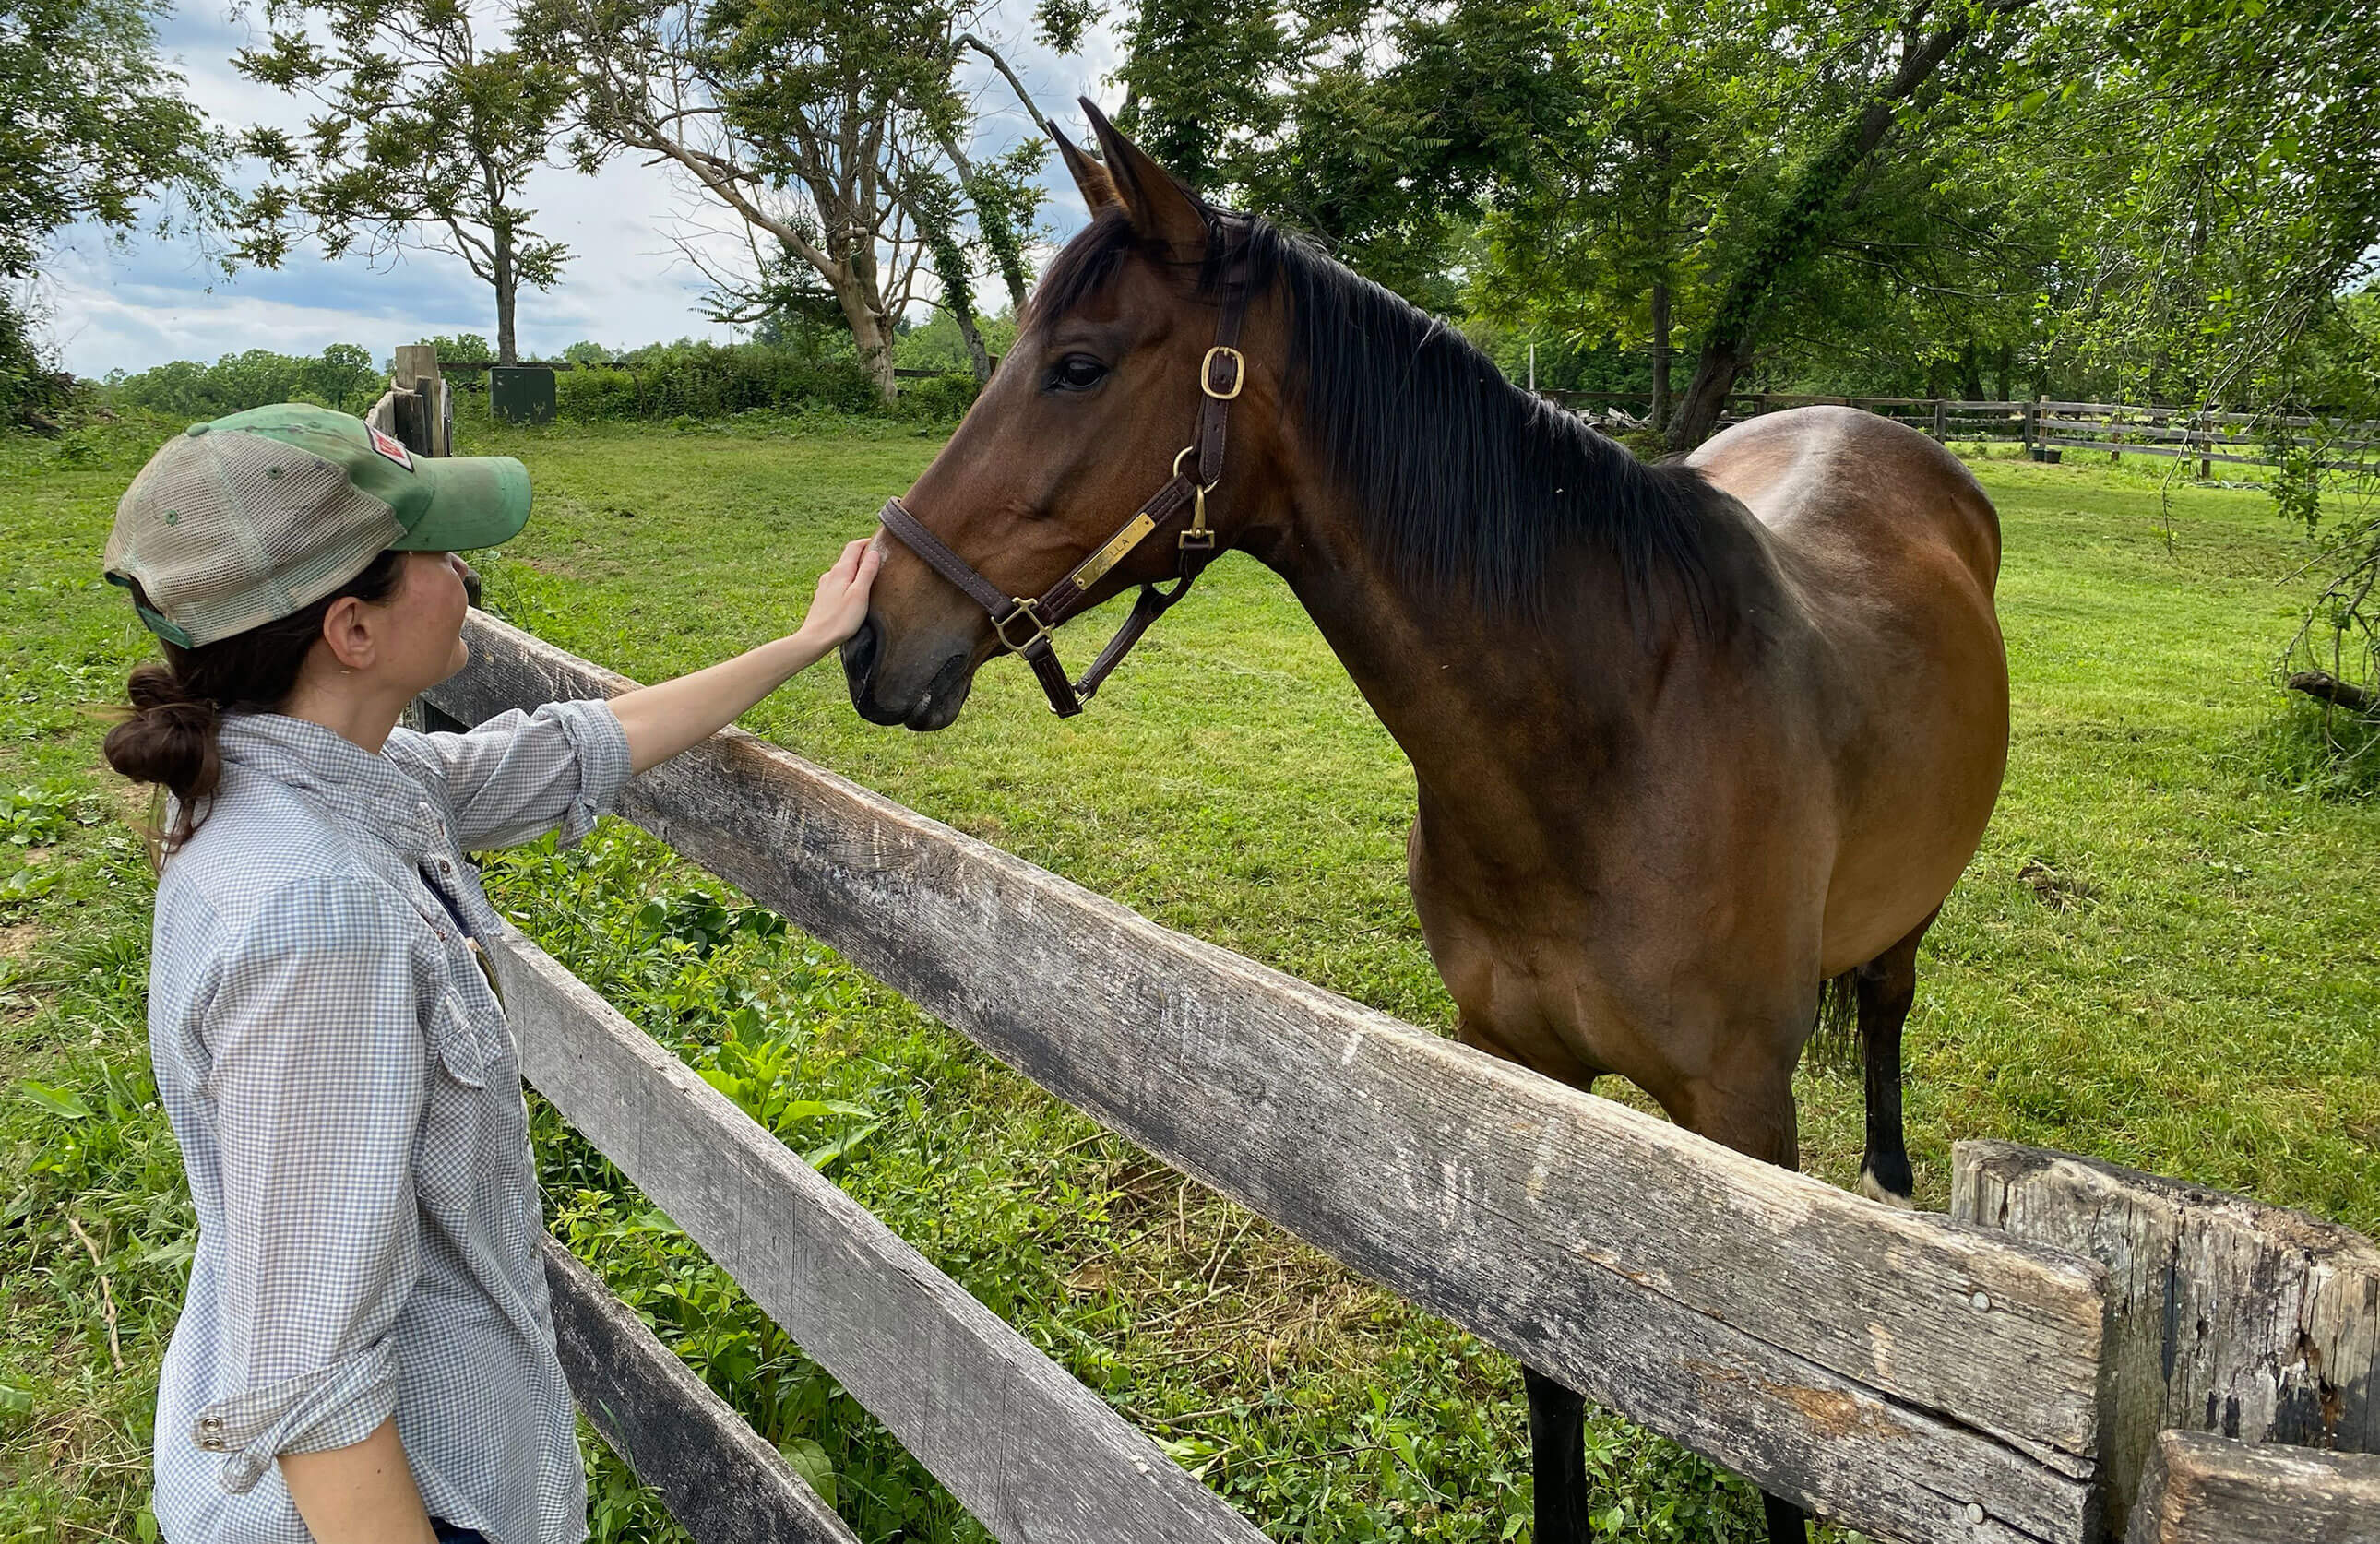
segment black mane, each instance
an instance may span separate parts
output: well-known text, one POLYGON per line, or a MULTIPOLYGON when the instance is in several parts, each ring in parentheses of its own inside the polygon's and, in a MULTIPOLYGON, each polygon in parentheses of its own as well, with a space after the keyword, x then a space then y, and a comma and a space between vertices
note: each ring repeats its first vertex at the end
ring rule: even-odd
MULTIPOLYGON (((1459 332, 1262 219, 1204 207, 1209 235, 1196 286, 1205 297, 1243 277, 1254 294, 1284 285, 1292 327, 1288 379, 1313 449, 1367 515, 1366 537, 1402 580, 1437 590, 1467 590, 1474 604, 1496 614, 1537 613, 1550 599, 1542 581, 1558 552, 1581 540, 1600 542, 1621 565, 1632 602, 1655 602, 1656 577, 1667 575, 1698 623, 1711 619, 1710 489, 1698 473, 1678 465, 1648 466, 1569 412, 1513 384, 1459 332)), ((1062 315, 1106 286, 1136 243, 1128 221, 1111 206, 1058 254, 1032 298, 1033 314, 1062 315)))

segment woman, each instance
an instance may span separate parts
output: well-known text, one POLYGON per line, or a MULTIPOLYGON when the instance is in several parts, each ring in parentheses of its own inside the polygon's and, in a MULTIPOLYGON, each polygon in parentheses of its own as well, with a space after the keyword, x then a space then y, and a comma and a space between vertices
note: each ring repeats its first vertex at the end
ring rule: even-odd
POLYGON ((285 404, 193 426, 153 456, 121 501, 105 563, 165 650, 129 680, 133 715, 106 737, 114 766, 172 795, 154 919, 150 1023, 155 1080, 183 1151, 200 1228, 188 1296, 164 1360, 157 1411, 154 1512, 170 1544, 418 1544, 481 1538, 498 1544, 575 1544, 586 1535, 585 1482, 536 1246, 543 1229, 515 1053, 476 941, 500 925, 463 854, 541 835, 580 838, 630 776, 704 739, 851 635, 864 616, 878 558, 855 541, 824 577, 800 630, 706 670, 616 698, 511 712, 467 735, 421 735, 396 726, 407 703, 467 663, 464 552, 509 540, 529 511, 527 471, 511 458, 424 459, 348 415, 285 404))

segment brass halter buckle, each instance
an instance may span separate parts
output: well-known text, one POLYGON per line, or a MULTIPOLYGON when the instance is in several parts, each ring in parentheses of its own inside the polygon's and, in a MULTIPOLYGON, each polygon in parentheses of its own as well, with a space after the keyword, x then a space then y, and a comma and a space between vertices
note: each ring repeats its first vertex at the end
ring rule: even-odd
POLYGON ((1219 345, 1210 348, 1202 359, 1200 377, 1200 389, 1208 397, 1226 402, 1236 399, 1244 389, 1247 370, 1244 355, 1235 347, 1219 345), (1229 391, 1217 391, 1212 384, 1213 365, 1218 356, 1228 357, 1234 369, 1229 391))
POLYGON ((1004 646, 1014 652, 1021 653, 1036 640, 1052 636, 1039 615, 1035 599, 1013 596, 1014 606, 1010 611, 991 619, 995 631, 1004 646), (1021 643, 1009 637, 1008 626, 1021 617, 1032 626, 1033 630, 1021 643))

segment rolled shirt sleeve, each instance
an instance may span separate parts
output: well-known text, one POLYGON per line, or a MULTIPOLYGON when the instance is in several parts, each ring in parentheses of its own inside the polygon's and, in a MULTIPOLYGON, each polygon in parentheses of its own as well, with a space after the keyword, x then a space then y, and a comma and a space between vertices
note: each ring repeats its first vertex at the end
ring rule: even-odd
POLYGON ((525 842, 557 829, 565 845, 582 839, 600 815, 613 808, 632 772, 627 735, 607 701, 589 699, 548 703, 529 714, 513 709, 468 732, 422 735, 399 729, 385 748, 443 785, 455 818, 456 844, 467 849, 499 847, 525 842))
POLYGON ((189 1437, 200 1448, 226 1455, 219 1479, 226 1491, 245 1493, 280 1453, 336 1449, 364 1440, 395 1411, 397 1379, 388 1338, 420 1274, 419 1222, 411 1170, 432 1054, 421 1018, 407 929, 384 893, 358 878, 340 876, 293 881, 267 899, 247 926, 214 991, 204 1088, 219 1120, 223 1201, 220 1343, 228 1356, 216 1398, 198 1410, 189 1437))

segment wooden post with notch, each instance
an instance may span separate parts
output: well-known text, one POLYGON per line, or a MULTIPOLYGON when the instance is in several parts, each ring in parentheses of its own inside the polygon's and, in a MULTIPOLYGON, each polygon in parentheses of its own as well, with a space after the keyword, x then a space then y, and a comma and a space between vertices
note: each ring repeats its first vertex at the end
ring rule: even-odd
POLYGON ((2168 1429, 2356 1453, 2380 1453, 2380 1246, 2352 1230, 2299 1212, 2096 1161, 2000 1141, 1969 1141, 1954 1147, 1951 1218, 2100 1260, 2110 1273, 2099 1453, 2106 1489, 2101 1517, 2111 1531, 2125 1526, 2159 1434, 2168 1429))
POLYGON ((2152 1453, 2125 1538, 2126 1544, 2373 1544, 2380 1538, 2380 1456, 2321 1452, 2277 1444, 2256 1444, 2195 1432, 2170 1430, 2161 1433, 2152 1453))
POLYGON ((398 393, 412 393, 413 405, 407 407, 399 396, 397 437, 419 455, 435 457, 451 456, 451 416, 446 386, 433 345, 399 346, 394 352, 394 383, 398 393))

